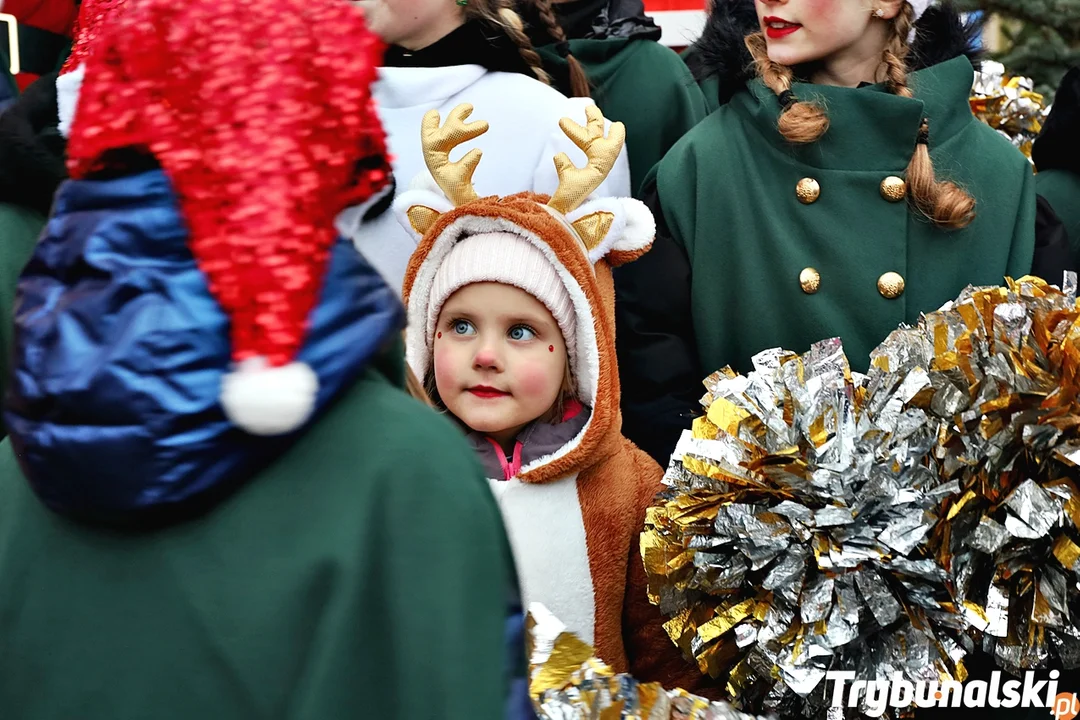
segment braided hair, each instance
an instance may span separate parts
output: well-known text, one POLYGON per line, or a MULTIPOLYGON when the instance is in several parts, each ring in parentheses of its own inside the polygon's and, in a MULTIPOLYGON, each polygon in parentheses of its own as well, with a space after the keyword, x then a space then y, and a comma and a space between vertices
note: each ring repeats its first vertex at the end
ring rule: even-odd
MULTIPOLYGON (((909 200, 912 206, 936 225, 945 229, 958 229, 968 226, 975 217, 975 200, 954 182, 937 180, 929 151, 929 118, 924 118, 906 174, 909 200)), ((798 100, 792 93, 794 74, 791 68, 769 60, 765 36, 757 31, 746 38, 745 43, 753 59, 757 75, 777 96, 782 106, 777 129, 788 142, 803 144, 815 142, 827 131, 829 124, 827 113, 816 103, 798 100)), ((908 86, 906 60, 910 50, 909 36, 915 21, 915 9, 905 1, 900 12, 891 22, 890 36, 882 54, 882 66, 885 76, 884 85, 889 92, 902 97, 913 98, 913 93, 908 86)))

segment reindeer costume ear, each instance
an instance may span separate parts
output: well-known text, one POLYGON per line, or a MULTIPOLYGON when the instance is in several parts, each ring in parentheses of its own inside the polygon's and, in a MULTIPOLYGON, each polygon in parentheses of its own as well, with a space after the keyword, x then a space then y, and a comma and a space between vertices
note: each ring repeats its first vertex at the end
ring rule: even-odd
POLYGON ((441 119, 438 111, 433 109, 425 114, 421 127, 422 146, 426 165, 441 194, 427 183, 427 176, 422 176, 413 182, 409 190, 398 197, 394 204, 395 213, 405 228, 422 238, 444 212, 477 199, 477 194, 472 184, 473 175, 482 155, 479 149, 473 149, 457 162, 449 161, 450 152, 459 145, 482 135, 490 128, 486 120, 470 123, 465 122, 474 110, 471 104, 461 104, 451 110, 444 125, 440 126, 441 119))
POLYGON ((625 141, 625 128, 621 122, 612 123, 606 138, 604 132, 604 118, 599 108, 590 105, 586 109, 587 125, 583 127, 567 117, 560 121, 560 128, 589 158, 584 168, 577 168, 564 152, 554 158, 560 182, 558 188, 548 203, 548 207, 565 216, 587 247, 589 259, 593 264, 606 257, 611 265, 619 265, 634 259, 650 249, 655 236, 655 221, 649 209, 642 202, 628 198, 605 198, 589 199, 589 195, 599 187, 613 167, 625 141))

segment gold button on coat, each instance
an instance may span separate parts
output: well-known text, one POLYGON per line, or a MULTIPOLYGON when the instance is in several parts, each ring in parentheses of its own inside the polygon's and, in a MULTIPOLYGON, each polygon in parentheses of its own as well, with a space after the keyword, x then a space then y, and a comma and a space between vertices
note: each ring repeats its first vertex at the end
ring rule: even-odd
POLYGON ((880 191, 883 198, 890 202, 901 202, 906 196, 906 183, 902 178, 895 176, 889 176, 883 180, 880 186, 880 191))
POLYGON ((800 285, 803 291, 807 294, 814 294, 819 290, 820 284, 820 275, 818 271, 811 267, 807 267, 800 272, 799 279, 800 285))
POLYGON ((820 195, 820 185, 814 178, 804 178, 797 183, 796 192, 798 200, 804 204, 810 204, 816 202, 820 195))
POLYGON ((905 286, 905 282, 902 276, 894 272, 887 272, 880 276, 877 284, 880 294, 887 299, 894 299, 900 296, 904 292, 905 286))

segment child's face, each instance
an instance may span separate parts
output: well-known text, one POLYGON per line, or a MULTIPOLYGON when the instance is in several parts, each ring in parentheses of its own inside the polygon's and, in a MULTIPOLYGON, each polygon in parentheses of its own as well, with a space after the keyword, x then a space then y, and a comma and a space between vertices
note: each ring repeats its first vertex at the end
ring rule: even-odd
POLYGON ((567 360, 566 348, 559 326, 544 304, 523 290, 509 285, 485 282, 468 285, 454 293, 443 305, 435 330, 433 357, 436 385, 440 398, 448 410, 472 430, 488 434, 501 443, 511 440, 524 426, 542 416, 552 407, 561 392, 567 360))
POLYGON ((877 40, 874 33, 869 33, 874 11, 880 8, 886 18, 895 17, 901 5, 900 0, 757 0, 756 6, 761 29, 766 36, 769 58, 775 62, 788 66, 830 59, 851 52, 859 53, 864 45, 868 45, 868 51, 879 56, 884 46, 869 48, 870 41, 877 40))

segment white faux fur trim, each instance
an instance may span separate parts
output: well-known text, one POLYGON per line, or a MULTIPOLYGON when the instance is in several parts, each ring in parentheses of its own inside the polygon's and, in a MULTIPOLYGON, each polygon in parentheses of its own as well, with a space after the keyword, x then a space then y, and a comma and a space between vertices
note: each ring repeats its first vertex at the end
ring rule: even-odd
POLYGON ((625 223, 623 234, 616 242, 614 250, 625 252, 632 252, 650 247, 654 243, 656 232, 656 222, 652 212, 642 201, 630 198, 621 199, 625 223))
POLYGON ((577 478, 575 474, 554 482, 542 484, 523 483, 518 480, 491 481, 490 485, 500 507, 513 553, 525 606, 537 602, 542 603, 574 633, 587 643, 593 644, 595 633, 595 598, 583 516, 578 493, 577 478))
POLYGON ((426 190, 445 198, 445 194, 429 171, 423 171, 412 178, 409 185, 408 190, 426 190))
MULTIPOLYGON (((428 315, 428 304, 435 275, 449 251, 460 238, 476 234, 492 232, 505 232, 514 234, 530 242, 541 251, 552 264, 567 290, 574 306, 577 331, 575 360, 573 370, 577 385, 578 399, 591 407, 595 407, 599 376, 599 356, 597 334, 593 310, 584 291, 570 272, 565 267, 548 244, 532 233, 506 219, 471 216, 462 216, 444 230, 433 244, 430 251, 418 270, 410 294, 407 312, 406 347, 406 360, 417 377, 422 379, 426 377, 431 365, 431 351, 426 342, 428 315)), ((592 422, 592 416, 577 436, 553 454, 539 459, 522 468, 521 472, 525 473, 565 456, 580 444, 592 422)))
POLYGON ((649 247, 655 239, 655 220, 651 212, 645 204, 637 200, 626 198, 602 197, 604 198, 591 198, 566 216, 570 224, 595 212, 608 212, 614 216, 614 222, 602 242, 589 253, 589 258, 593 265, 612 251, 634 251, 649 247))
POLYGON ((80 64, 72 71, 58 76, 56 82, 59 123, 58 130, 65 139, 70 137, 74 116, 77 109, 78 99, 85 76, 86 69, 85 64, 80 64))

